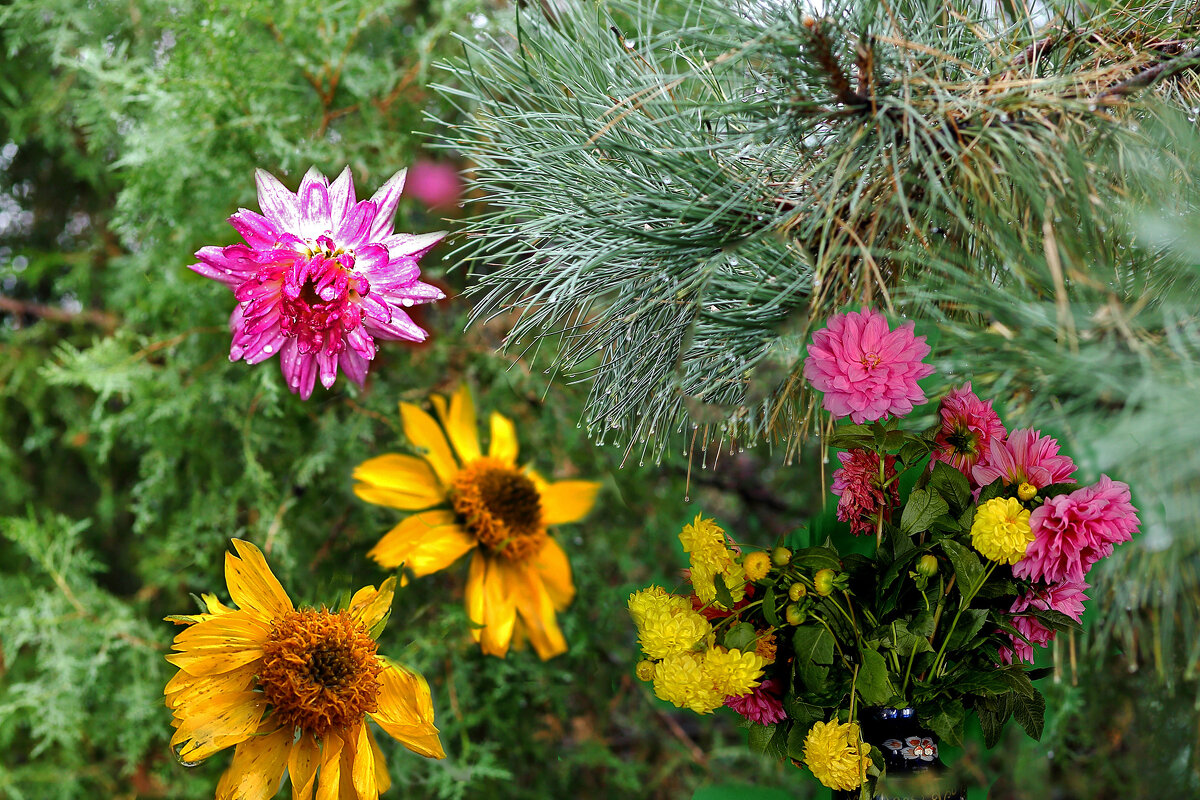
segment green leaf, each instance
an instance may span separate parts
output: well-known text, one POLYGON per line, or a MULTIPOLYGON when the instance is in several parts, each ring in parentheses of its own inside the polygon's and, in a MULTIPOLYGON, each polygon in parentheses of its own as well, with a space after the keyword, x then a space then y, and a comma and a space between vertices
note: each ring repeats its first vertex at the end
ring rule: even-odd
POLYGON ((990 500, 1000 496, 1004 489, 1004 483, 1003 478, 999 478, 990 484, 982 488, 976 505, 980 505, 990 500))
POLYGON ((1009 693, 993 697, 981 698, 974 707, 984 735, 985 745, 989 749, 995 747, 998 743, 1004 727, 1013 712, 1014 706, 1014 699, 1009 693))
POLYGON ((842 565, 837 551, 829 547, 821 546, 815 546, 794 551, 788 566, 800 566, 810 569, 817 570, 827 568, 839 570, 842 565))
POLYGON ((956 513, 970 505, 972 499, 970 486, 965 476, 957 469, 943 462, 938 461, 934 463, 928 485, 929 489, 937 491, 939 495, 946 500, 951 508, 956 509, 956 513))
MULTIPOLYGON (((899 620, 891 624, 882 626, 877 630, 886 646, 892 649, 902 658, 909 658, 914 652, 919 653, 933 650, 927 638, 928 634, 920 635, 910 630, 908 620, 899 620)), ((931 616, 928 621, 932 622, 931 616)))
POLYGON ((1052 630, 1061 632, 1076 631, 1082 631, 1082 624, 1066 614, 1050 609, 1031 609, 1020 613, 1025 616, 1032 616, 1044 625, 1052 630))
POLYGON ((866 649, 861 652, 862 660, 856 682, 856 690, 866 705, 877 706, 887 705, 890 700, 896 695, 896 691, 891 682, 886 660, 882 654, 874 650, 866 649))
POLYGON ((956 746, 961 746, 962 740, 962 731, 965 718, 965 710, 961 701, 953 700, 946 700, 941 703, 937 711, 929 719, 929 727, 935 733, 946 743, 956 746))
POLYGON ((759 723, 753 723, 749 729, 748 740, 748 745, 753 752, 760 753, 765 753, 775 733, 777 725, 773 723, 764 725, 759 723))
POLYGON ((831 447, 843 450, 869 448, 873 446, 875 438, 868 426, 852 425, 838 426, 825 442, 831 447))
POLYGON ((731 593, 722 575, 718 572, 714 577, 714 584, 716 596, 716 601, 726 609, 732 608, 735 604, 731 593))
POLYGON ((783 705, 789 719, 792 723, 792 730, 789 734, 789 751, 790 753, 791 740, 797 733, 801 737, 801 741, 815 722, 824 720, 827 716, 825 711, 822 707, 802 701, 793 694, 790 694, 784 698, 783 705))
POLYGON ((833 638, 825 627, 818 625, 803 625, 796 628, 793 638, 796 674, 806 690, 815 694, 822 692, 831 666, 833 662, 834 642, 833 638))
POLYGON ((910 495, 902 514, 900 525, 902 531, 910 535, 928 530, 932 524, 933 520, 949 511, 949 506, 941 496, 926 489, 915 489, 910 495))
POLYGON ((978 584, 984 572, 984 568, 978 556, 963 545, 952 539, 943 539, 938 543, 952 563, 960 592, 965 594, 978 584))
POLYGON ((1033 696, 1014 695, 1014 717, 1030 737, 1040 741, 1044 726, 1045 699, 1040 693, 1035 691, 1033 696))
POLYGON ((730 627, 725 633, 723 639, 723 645, 727 648, 740 650, 744 652, 754 650, 756 646, 757 633, 753 625, 747 622, 739 622, 730 627))
POLYGON ((768 585, 764 593, 762 608, 765 620, 770 627, 775 628, 781 627, 781 623, 776 610, 776 586, 773 584, 768 585))
POLYGON ((925 440, 910 438, 900 450, 898 457, 900 462, 907 466, 911 466, 924 457, 930 452, 930 446, 925 440))
POLYGON ((988 617, 987 609, 967 608, 962 613, 949 639, 948 652, 951 654, 958 650, 966 650, 971 649, 971 643, 983 626, 988 617))

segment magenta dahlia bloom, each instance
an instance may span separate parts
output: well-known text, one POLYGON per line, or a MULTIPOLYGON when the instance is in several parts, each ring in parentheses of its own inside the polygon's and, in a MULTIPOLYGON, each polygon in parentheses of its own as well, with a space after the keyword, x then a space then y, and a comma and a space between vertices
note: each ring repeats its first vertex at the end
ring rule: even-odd
POLYGON ((992 439, 984 459, 973 467, 971 477, 977 486, 987 486, 998 478, 1003 478, 1006 484, 1028 483, 1040 489, 1055 483, 1070 481, 1077 467, 1070 457, 1059 454, 1057 440, 1029 428, 1013 431, 1006 439, 992 439))
POLYGON ((836 454, 842 466, 833 473, 832 494, 839 496, 837 519, 844 522, 849 522, 853 535, 872 535, 876 533, 878 514, 887 514, 899 506, 899 494, 895 468, 896 458, 890 454, 885 457, 883 475, 885 481, 891 481, 885 491, 880 480, 880 456, 873 451, 864 449, 854 449, 836 454))
POLYGON ((1097 483, 1070 493, 1049 498, 1031 514, 1030 525, 1035 539, 1028 546, 1024 558, 1013 567, 1014 575, 1021 578, 1051 582, 1072 581, 1081 582, 1094 563, 1110 555, 1117 544, 1130 540, 1140 524, 1136 508, 1132 505, 1129 486, 1102 475, 1097 483))
POLYGON ((935 371, 921 360, 931 352, 923 336, 914 336, 914 323, 909 322, 892 331, 881 313, 868 309, 831 316, 826 327, 816 332, 809 346, 803 372, 806 379, 823 394, 823 406, 835 418, 849 416, 854 423, 874 421, 887 415, 902 416, 910 412, 914 406, 925 402, 926 398, 917 381, 935 371))
POLYGON ((446 235, 442 232, 417 235, 393 232, 393 219, 404 183, 405 171, 396 172, 369 200, 357 201, 349 167, 332 184, 314 167, 305 174, 296 193, 289 192, 277 179, 260 169, 255 172, 262 215, 242 208, 228 220, 247 242, 224 247, 206 246, 195 254, 200 261, 189 268, 232 289, 238 302, 229 320, 233 337, 229 360, 256 364, 278 354, 282 372, 291 391, 307 400, 318 377, 326 388, 333 386, 339 369, 361 386, 376 350, 375 339, 422 341, 428 336, 402 309, 445 298, 441 289, 420 281, 417 260, 446 235))
MULTIPOLYGON (((1085 601, 1089 598, 1083 593, 1089 586, 1081 581, 1066 581, 1043 587, 1036 587, 1013 602, 1009 612, 1016 615, 1011 618, 1013 626, 1031 642, 1044 648, 1056 637, 1056 631, 1049 629, 1034 617, 1019 615, 1028 609, 1053 610, 1065 614, 1077 622, 1081 621, 1085 601)), ((1034 658, 1032 645, 1010 634, 1012 645, 999 647, 999 656, 1004 664, 1012 664, 1015 657, 1027 663, 1033 663, 1034 658)))
POLYGON ((972 392, 971 383, 954 389, 942 399, 939 406, 940 426, 937 432, 930 463, 930 469, 935 461, 942 461, 954 467, 971 479, 973 469, 988 451, 993 441, 1002 440, 1007 436, 1007 432, 993 408, 991 401, 983 402, 972 392))
POLYGON ((725 705, 744 717, 752 721, 763 725, 777 723, 787 718, 780 698, 775 691, 775 682, 772 678, 761 682, 757 687, 747 694, 739 696, 730 696, 725 698, 725 705))

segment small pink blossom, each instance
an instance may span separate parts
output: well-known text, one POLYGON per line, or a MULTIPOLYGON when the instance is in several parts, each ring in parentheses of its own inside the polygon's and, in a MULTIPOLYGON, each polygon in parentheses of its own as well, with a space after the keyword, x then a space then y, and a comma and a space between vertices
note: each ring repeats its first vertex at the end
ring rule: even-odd
MULTIPOLYGON (((1077 622, 1081 621, 1085 601, 1089 598, 1083 593, 1089 586, 1081 581, 1066 581, 1036 588, 1014 601, 1010 611, 1012 625, 1032 643, 1045 647, 1056 637, 1056 631, 1049 629, 1034 617, 1019 614, 1031 608, 1057 611, 1070 617, 1077 622)), ((1010 634, 1012 645, 999 648, 999 655, 1003 664, 1010 664, 1017 658, 1026 663, 1033 663, 1034 655, 1032 645, 1010 634)))
POLYGON ((1069 581, 1081 582, 1095 562, 1110 555, 1116 545, 1130 540, 1140 524, 1136 508, 1132 505, 1129 486, 1102 475, 1097 483, 1070 493, 1049 498, 1031 514, 1030 523, 1034 539, 1029 545, 1024 558, 1013 567, 1014 575, 1021 578, 1050 582, 1069 581))
POLYGON ((971 476, 976 486, 985 487, 1001 477, 1007 485, 1028 483, 1040 489, 1052 484, 1070 481, 1077 467, 1070 457, 1059 454, 1057 440, 1030 429, 1015 430, 1005 439, 993 438, 983 460, 972 468, 971 476))
POLYGON ((393 219, 404 183, 405 171, 396 172, 369 200, 357 201, 351 173, 348 167, 332 184, 314 167, 305 174, 295 194, 263 170, 255 171, 261 214, 242 208, 228 220, 247 243, 199 249, 191 269, 232 289, 238 302, 229 320, 233 338, 229 360, 256 364, 278 354, 288 388, 307 400, 318 377, 326 388, 333 386, 339 369, 361 386, 376 351, 375 339, 421 341, 428 335, 410 319, 404 308, 445 298, 441 289, 420 281, 417 261, 444 236, 444 232, 417 235, 393 232, 393 219))
POLYGON ((824 394, 823 405, 835 418, 849 416, 855 424, 877 420, 887 415, 902 416, 910 412, 914 406, 925 402, 926 398, 917 381, 931 374, 934 368, 921 362, 931 351, 923 336, 914 336, 914 322, 908 322, 892 332, 884 315, 872 310, 833 315, 825 328, 815 333, 804 366, 804 376, 816 389, 824 394))
POLYGON ((774 679, 768 679, 761 682, 757 687, 747 694, 739 696, 730 696, 725 698, 725 705, 744 717, 754 722, 765 725, 779 722, 787 718, 780 697, 775 693, 776 685, 774 679))
POLYGON ((972 478, 972 470, 989 450, 992 442, 1003 440, 1008 434, 993 408, 991 401, 983 402, 972 392, 971 383, 967 383, 953 390, 943 398, 939 406, 940 425, 935 438, 935 446, 931 456, 930 467, 937 461, 942 461, 954 467, 968 477, 972 478))
POLYGON ((405 193, 416 198, 432 209, 442 209, 454 206, 459 201, 463 190, 462 181, 455 166, 447 163, 422 159, 415 162, 409 170, 405 193))
POLYGON ((875 535, 879 513, 887 514, 900 505, 894 455, 887 455, 883 467, 883 481, 891 481, 884 490, 880 477, 880 456, 873 451, 864 449, 854 449, 836 454, 842 466, 833 473, 832 493, 838 497, 837 520, 850 523, 853 535, 875 535))

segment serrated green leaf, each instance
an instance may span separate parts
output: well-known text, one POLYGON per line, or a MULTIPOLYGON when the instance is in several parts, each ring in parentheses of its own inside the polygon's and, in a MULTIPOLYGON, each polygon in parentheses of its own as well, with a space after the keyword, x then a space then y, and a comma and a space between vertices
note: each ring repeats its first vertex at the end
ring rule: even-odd
POLYGON ((969 482, 962 472, 944 462, 936 461, 933 467, 927 488, 936 492, 948 502, 950 508, 955 509, 954 513, 957 514, 971 504, 972 497, 969 482))
POLYGON ((958 586, 960 592, 965 593, 969 591, 978 584, 984 572, 984 568, 978 556, 972 551, 953 539, 944 539, 937 543, 950 560, 954 570, 958 586))
POLYGON ((818 625, 804 625, 797 627, 793 635, 793 644, 795 656, 795 670, 798 678, 807 691, 817 694, 824 690, 825 684, 834 656, 834 640, 825 627, 818 625))
POLYGON ((915 489, 910 495, 902 513, 900 527, 904 533, 912 535, 929 529, 934 519, 948 512, 949 507, 945 500, 938 494, 925 489, 915 489))
POLYGON ((752 751, 760 754, 765 753, 775 733, 777 725, 773 723, 767 724, 753 723, 749 729, 748 738, 748 746, 752 751))
POLYGON ((757 637, 757 633, 753 625, 747 622, 739 622, 727 629, 723 637, 723 644, 726 648, 744 651, 751 651, 755 649, 757 637))
POLYGON ((1032 696, 1012 695, 1014 699, 1014 711, 1013 715, 1029 736, 1035 740, 1040 740, 1044 726, 1045 699, 1040 693, 1035 691, 1032 696))
POLYGON ((890 680, 886 660, 883 655, 874 650, 866 649, 861 652, 862 660, 855 684, 856 689, 865 704, 871 706, 886 706, 897 693, 890 680))

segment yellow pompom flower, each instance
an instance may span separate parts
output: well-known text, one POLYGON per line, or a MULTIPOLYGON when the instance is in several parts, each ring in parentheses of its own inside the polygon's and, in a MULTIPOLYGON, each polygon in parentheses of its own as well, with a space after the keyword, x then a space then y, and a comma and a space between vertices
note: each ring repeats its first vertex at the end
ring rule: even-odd
POLYGON ((732 561, 732 556, 728 549, 724 530, 711 519, 703 519, 699 513, 693 522, 682 529, 679 538, 685 550, 689 554, 693 570, 702 569, 713 573, 720 572, 727 568, 732 561))
POLYGON ((639 641, 645 654, 652 659, 661 659, 669 656, 693 651, 711 632, 711 626, 707 619, 689 607, 685 609, 674 608, 667 606, 657 613, 652 612, 648 614, 639 629, 639 641))
POLYGON ((513 641, 528 639, 543 660, 568 649, 555 615, 569 605, 576 593, 566 553, 548 533, 550 526, 579 521, 592 509, 600 483, 574 480, 549 482, 532 469, 518 465, 518 442, 513 421, 495 412, 490 417, 490 442, 486 455, 480 446, 473 398, 464 384, 448 399, 436 394, 430 399, 439 421, 413 403, 399 403, 403 429, 410 443, 425 452, 422 457, 389 453, 369 460, 354 469, 354 492, 365 501, 416 513, 406 518, 381 538, 368 555, 385 568, 407 567, 417 578, 446 568, 468 553, 472 553, 464 594, 468 617, 478 625, 469 632, 486 654, 504 657, 513 641))
POLYGON ((747 554, 742 563, 745 574, 745 578, 751 582, 760 580, 768 575, 771 565, 771 560, 769 555, 761 550, 747 554))
POLYGON ((817 779, 826 787, 840 791, 852 791, 860 787, 866 778, 869 747, 861 741, 858 723, 839 723, 835 721, 815 723, 806 736, 804 747, 804 761, 817 779))
POLYGON ((166 620, 188 626, 175 637, 168 661, 180 670, 164 687, 165 703, 173 711, 171 747, 183 764, 194 765, 226 747, 235 747, 231 762, 217 784, 217 800, 273 797, 286 769, 296 799, 363 800, 377 797, 391 785, 386 766, 368 718, 414 753, 444 759, 428 685, 422 676, 379 655, 375 639, 390 615, 395 579, 361 589, 350 598, 347 609, 296 608, 254 544, 234 539, 236 554, 226 554, 225 578, 235 609, 203 594, 206 614, 169 616, 166 620))
POLYGON ((724 704, 725 695, 715 689, 711 678, 704 669, 706 654, 686 653, 669 656, 655 665, 653 684, 655 693, 658 697, 679 707, 686 708, 700 714, 710 713, 724 704))
POLYGON ((745 652, 734 649, 714 648, 706 652, 702 668, 708 679, 712 681, 714 690, 723 696, 744 696, 757 686, 767 661, 754 651, 745 652))
POLYGON ((655 672, 655 662, 648 660, 642 660, 636 665, 635 672, 639 680, 648 682, 653 680, 655 672))
POLYGON ((692 606, 689 598, 667 593, 663 588, 656 586, 651 586, 630 595, 628 602, 628 610, 640 632, 648 617, 685 610, 690 610, 692 606))
POLYGON ((970 533, 974 548, 991 561, 1013 565, 1023 558, 1029 545, 1034 539, 1029 520, 1031 515, 1016 498, 996 498, 979 505, 970 533))

